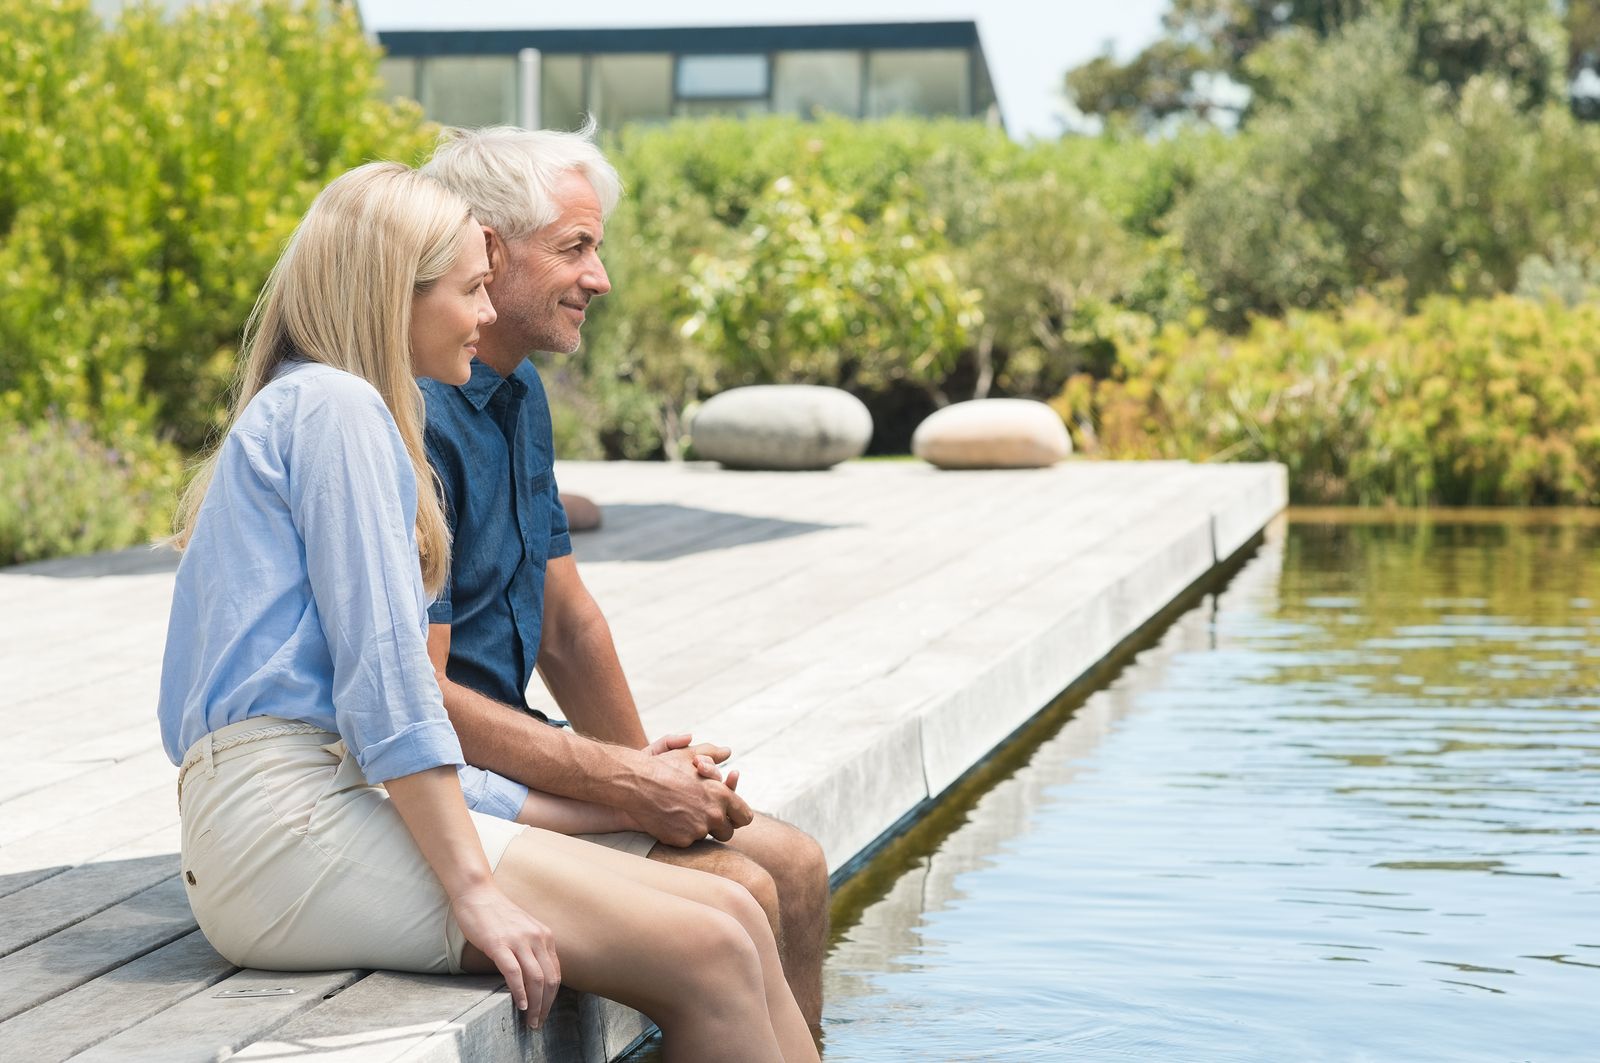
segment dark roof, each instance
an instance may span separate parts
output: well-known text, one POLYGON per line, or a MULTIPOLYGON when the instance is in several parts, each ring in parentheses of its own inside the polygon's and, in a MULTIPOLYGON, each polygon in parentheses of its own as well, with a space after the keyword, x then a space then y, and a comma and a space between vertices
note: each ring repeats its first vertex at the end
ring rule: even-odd
POLYGON ((615 53, 632 52, 725 53, 767 52, 776 50, 977 48, 979 41, 975 22, 948 22, 765 26, 721 26, 666 28, 610 29, 404 30, 378 32, 378 40, 391 56, 480 55, 507 55, 532 47, 546 53, 615 53))

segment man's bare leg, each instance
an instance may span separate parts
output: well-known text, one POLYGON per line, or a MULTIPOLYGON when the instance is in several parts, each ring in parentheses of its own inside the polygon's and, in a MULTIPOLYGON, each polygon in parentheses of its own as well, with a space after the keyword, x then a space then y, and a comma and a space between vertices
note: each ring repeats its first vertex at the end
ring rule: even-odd
POLYGON ((801 830, 757 812, 753 823, 738 830, 728 844, 705 840, 683 849, 658 843, 649 853, 650 860, 707 871, 745 886, 767 914, 774 931, 786 980, 804 1017, 814 1030, 820 1028, 822 1005, 822 966, 828 938, 829 890, 826 859, 819 845, 801 830))

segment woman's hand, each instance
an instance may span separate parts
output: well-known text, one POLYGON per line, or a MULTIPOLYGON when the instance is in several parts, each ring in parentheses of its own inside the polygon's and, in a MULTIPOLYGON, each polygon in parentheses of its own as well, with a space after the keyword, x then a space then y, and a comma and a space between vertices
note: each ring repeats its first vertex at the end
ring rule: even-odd
POLYGON ((497 886, 489 885, 463 894, 452 901, 452 911, 464 937, 487 957, 504 977, 517 1008, 525 1013, 525 1020, 530 1028, 538 1029, 549 1014, 559 988, 561 976, 552 934, 549 929, 509 899, 497 886))
POLYGON ((451 908, 465 939, 483 953, 505 978, 516 1006, 524 1011, 529 1027, 537 1028, 549 1013, 561 979, 551 931, 508 898, 494 882, 480 838, 466 809, 455 767, 439 766, 385 781, 384 785, 402 819, 451 901, 451 908))

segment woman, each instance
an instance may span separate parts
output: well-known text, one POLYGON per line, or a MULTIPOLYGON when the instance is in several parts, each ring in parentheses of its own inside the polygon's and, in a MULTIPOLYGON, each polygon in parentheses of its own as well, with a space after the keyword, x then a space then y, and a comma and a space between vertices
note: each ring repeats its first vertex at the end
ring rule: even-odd
POLYGON ((479 327, 493 320, 482 234, 463 202, 434 181, 396 164, 369 164, 336 179, 313 203, 269 278, 245 332, 243 380, 228 433, 184 499, 175 540, 186 551, 177 575, 158 709, 166 748, 179 769, 184 881, 199 925, 221 954, 239 965, 281 969, 375 967, 428 972, 499 971, 533 1027, 547 1015, 561 980, 641 1009, 661 1027, 670 1059, 815 1060, 815 1047, 784 982, 768 922, 747 892, 720 879, 661 865, 466 810, 457 778, 461 751, 444 711, 425 643, 427 594, 442 586, 449 552, 446 527, 424 456, 418 374, 457 384, 467 379, 479 327))

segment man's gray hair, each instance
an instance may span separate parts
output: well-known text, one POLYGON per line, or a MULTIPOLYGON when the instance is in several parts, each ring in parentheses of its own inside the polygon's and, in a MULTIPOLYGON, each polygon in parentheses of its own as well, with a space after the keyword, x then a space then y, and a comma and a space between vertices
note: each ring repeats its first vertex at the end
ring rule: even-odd
POLYGON ((576 170, 590 183, 600 203, 603 218, 609 215, 621 197, 621 180, 594 142, 595 124, 592 118, 576 132, 545 130, 534 131, 508 126, 473 129, 447 128, 442 131, 438 148, 421 170, 438 180, 467 201, 479 223, 493 228, 505 239, 517 238, 554 222, 561 212, 553 190, 562 177, 576 170))

